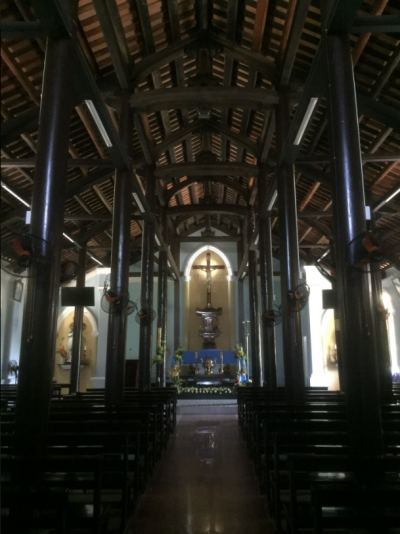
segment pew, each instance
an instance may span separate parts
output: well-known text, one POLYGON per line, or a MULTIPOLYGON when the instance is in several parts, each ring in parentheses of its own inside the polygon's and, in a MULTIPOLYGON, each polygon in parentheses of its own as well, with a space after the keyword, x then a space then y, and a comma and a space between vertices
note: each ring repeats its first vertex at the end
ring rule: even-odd
MULTIPOLYGON (((108 510, 120 510, 120 529, 122 533, 126 524, 127 519, 134 509, 134 505, 152 473, 156 464, 167 444, 176 423, 176 389, 164 391, 140 393, 136 390, 126 395, 124 405, 119 407, 109 407, 104 404, 104 391, 91 394, 61 395, 52 399, 49 417, 49 430, 47 448, 48 457, 52 458, 61 454, 72 461, 84 455, 102 454, 103 464, 101 476, 103 490, 101 500, 103 506, 109 505, 108 510)), ((16 388, 7 393, 7 403, 2 404, 2 415, 1 428, 2 436, 1 453, 11 459, 12 447, 16 388)), ((61 486, 69 483, 72 473, 61 478, 56 482, 61 486)), ((94 485, 94 476, 91 481, 87 480, 86 492, 90 491, 90 484, 94 485)), ((57 484, 53 479, 52 484, 57 484)))
MULTIPOLYGON (((57 494, 68 489, 66 507, 63 511, 66 531, 76 529, 89 531, 95 534, 102 534, 107 532, 107 527, 109 507, 101 504, 102 476, 104 468, 104 457, 99 455, 79 456, 72 457, 58 456, 46 458, 36 462, 34 469, 41 474, 41 483, 39 491, 57 494), (71 498, 74 492, 75 499, 71 498)), ((26 504, 20 499, 24 492, 35 494, 38 490, 27 491, 25 486, 21 494, 21 481, 25 481, 27 472, 33 468, 20 459, 12 456, 2 456, 2 511, 7 512, 9 520, 5 524, 9 534, 14 533, 14 520, 17 515, 23 533, 30 527, 31 516, 23 514, 26 504), (14 480, 20 481, 16 485, 14 480)), ((37 514, 38 503, 33 509, 33 519, 37 514)), ((54 496, 56 511, 59 506, 54 496)))

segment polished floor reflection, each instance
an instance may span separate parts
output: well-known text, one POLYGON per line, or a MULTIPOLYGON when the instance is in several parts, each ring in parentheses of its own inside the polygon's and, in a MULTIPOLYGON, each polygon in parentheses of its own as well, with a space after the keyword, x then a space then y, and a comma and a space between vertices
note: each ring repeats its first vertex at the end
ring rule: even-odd
POLYGON ((128 534, 269 534, 273 532, 267 517, 263 498, 260 493, 252 465, 247 456, 238 428, 237 417, 230 415, 182 415, 169 448, 160 464, 150 487, 142 499, 135 516, 131 521, 128 534))

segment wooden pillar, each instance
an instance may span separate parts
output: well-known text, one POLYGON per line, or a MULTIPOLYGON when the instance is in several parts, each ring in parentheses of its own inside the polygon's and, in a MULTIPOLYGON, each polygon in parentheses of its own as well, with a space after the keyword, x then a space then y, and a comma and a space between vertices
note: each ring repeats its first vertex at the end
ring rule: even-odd
MULTIPOLYGON (((259 242, 260 264, 262 314, 269 310, 274 310, 274 299, 273 260, 272 249, 272 240, 271 219, 263 220, 260 212, 266 195, 267 187, 267 164, 259 164, 258 192, 259 222, 259 242)), ((272 390, 276 389, 277 384, 276 371, 275 327, 268 326, 263 319, 260 327, 262 327, 263 343, 264 382, 267 389, 272 390)))
MULTIPOLYGON (((299 277, 300 267, 298 245, 297 212, 295 179, 293 166, 283 162, 277 169, 277 181, 279 216, 281 291, 281 300, 283 320, 282 325, 286 400, 287 404, 296 404, 305 402, 305 383, 303 359, 301 320, 300 312, 292 312, 289 303, 289 292, 295 289, 299 284, 299 277)), ((287 88, 282 88, 280 92, 280 100, 276 110, 276 120, 277 154, 281 154, 288 133, 290 121, 289 96, 287 88)))
MULTIPOLYGON (((84 312, 84 306, 75 306, 73 332, 73 339, 70 374, 70 394, 79 393, 80 383, 80 364, 82 352, 82 339, 84 312)), ((79 270, 76 282, 76 288, 85 288, 86 268, 86 247, 82 247, 79 251, 79 270)))
POLYGON ((259 309, 258 298, 258 280, 257 257, 256 251, 250 249, 249 254, 249 293, 250 315, 250 337, 251 353, 252 375, 253 385, 259 387, 263 385, 262 369, 261 364, 260 331, 259 309))
MULTIPOLYGON (((238 335, 237 335, 239 343, 244 347, 246 347, 246 343, 244 325, 245 316, 244 315, 244 291, 243 278, 240 280, 238 280, 238 322, 239 320, 238 329, 238 335)), ((243 253, 244 255, 243 246, 243 241, 237 243, 237 263, 239 267, 243 259, 243 253)))
MULTIPOLYGON (((142 274, 141 297, 141 305, 142 309, 153 309, 154 264, 154 258, 155 226, 154 221, 144 221, 142 249, 142 274)), ((152 348, 152 333, 153 323, 149 323, 140 325, 139 367, 139 389, 142 391, 150 391, 151 387, 151 370, 152 348)), ((146 166, 146 196, 149 207, 154 215, 155 210, 155 202, 156 180, 153 166, 146 166)))
MULTIPOLYGON (((165 345, 167 337, 167 310, 168 288, 168 257, 167 250, 160 250, 159 256, 158 287, 158 306, 157 323, 159 335, 158 336, 158 341, 165 345)), ((168 241, 168 235, 167 218, 165 210, 163 208, 160 220, 164 239, 167 244, 168 241)), ((166 353, 164 350, 164 361, 162 366, 160 387, 166 387, 166 353)))
MULTIPOLYGON (((177 350, 181 342, 181 330, 180 326, 181 308, 181 287, 180 280, 175 280, 174 289, 174 350, 177 350)), ((171 242, 171 251, 175 262, 180 270, 180 243, 176 239, 171 242)))
MULTIPOLYGON (((132 169, 117 170, 115 178, 113 214, 111 260, 110 288, 116 290, 129 291, 130 243, 130 220, 132 204, 132 169)), ((106 375, 105 386, 105 400, 107 405, 122 405, 124 398, 125 376, 125 361, 127 326, 127 306, 120 311, 109 315, 107 346, 106 375)), ((121 101, 119 132, 121 140, 128 154, 132 153, 133 122, 134 118, 133 111, 130 107, 128 95, 124 94, 121 101)))
POLYGON ((334 173, 332 180, 332 195, 335 232, 336 261, 341 343, 345 384, 345 397, 348 422, 350 446, 353 455, 362 458, 374 456, 383 452, 379 394, 378 368, 375 352, 375 345, 370 296, 366 286, 370 284, 370 275, 351 267, 352 258, 348 246, 355 238, 366 230, 364 186, 362 169, 355 87, 349 39, 348 35, 331 34, 327 36, 327 51, 329 82, 329 98, 331 149, 331 166, 334 173))
POLYGON ((36 458, 45 454, 50 403, 54 369, 56 327, 57 323, 64 206, 66 182, 72 96, 73 58, 73 39, 49 39, 47 43, 40 116, 39 132, 32 200, 31 234, 40 237, 49 243, 53 253, 49 256, 47 250, 43 250, 43 254, 51 260, 37 268, 36 277, 28 279, 25 311, 22 331, 19 378, 15 420, 15 454, 31 459, 32 466, 36 458))

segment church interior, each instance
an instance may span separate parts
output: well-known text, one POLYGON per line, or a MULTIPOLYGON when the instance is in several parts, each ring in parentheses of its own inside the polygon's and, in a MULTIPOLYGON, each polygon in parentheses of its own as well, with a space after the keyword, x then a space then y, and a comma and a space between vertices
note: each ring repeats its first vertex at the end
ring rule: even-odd
POLYGON ((1 0, 1 529, 6 534, 400 534, 400 3, 395 0, 1 0))

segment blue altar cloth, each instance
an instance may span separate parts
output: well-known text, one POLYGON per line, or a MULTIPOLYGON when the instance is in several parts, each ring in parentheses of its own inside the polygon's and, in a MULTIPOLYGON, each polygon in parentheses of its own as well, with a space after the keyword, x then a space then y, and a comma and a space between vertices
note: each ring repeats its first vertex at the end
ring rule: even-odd
POLYGON ((183 351, 183 363, 195 363, 195 353, 198 352, 198 363, 200 364, 201 359, 205 360, 208 355, 212 360, 217 359, 217 364, 221 363, 220 362, 220 355, 222 351, 223 357, 223 364, 237 364, 237 360, 236 360, 234 351, 209 350, 202 350, 198 351, 183 351))
MULTIPOLYGON (((183 351, 183 363, 186 364, 195 363, 195 353, 198 352, 198 364, 201 365, 201 359, 205 360, 208 355, 213 360, 217 359, 217 367, 220 363, 220 355, 222 351, 223 357, 223 364, 238 364, 238 361, 235 357, 235 351, 223 351, 216 349, 217 350, 208 349, 210 350, 188 351, 183 351)), ((247 380, 247 374, 241 374, 240 381, 242 382, 247 380)), ((175 361, 173 358, 172 366, 175 361)))

